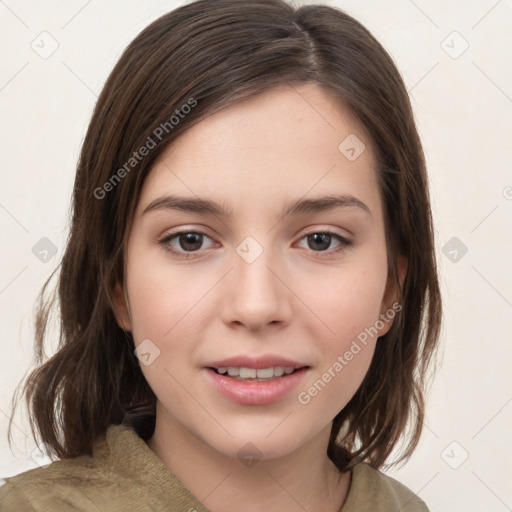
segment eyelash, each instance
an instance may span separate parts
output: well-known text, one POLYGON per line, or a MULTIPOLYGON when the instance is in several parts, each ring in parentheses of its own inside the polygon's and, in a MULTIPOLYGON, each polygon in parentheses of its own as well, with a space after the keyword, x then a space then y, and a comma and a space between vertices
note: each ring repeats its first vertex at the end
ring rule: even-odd
MULTIPOLYGON (((206 233, 196 230, 184 230, 169 234, 157 242, 162 245, 164 250, 178 257, 185 259, 193 257, 200 251, 192 251, 182 252, 171 249, 170 242, 181 235, 190 234, 194 234, 203 236, 210 238, 206 233)), ((341 243, 338 247, 330 251, 310 251, 322 257, 326 257, 338 252, 352 245, 352 241, 332 231, 313 231, 302 236, 300 240, 312 235, 317 234, 329 235, 341 243)))

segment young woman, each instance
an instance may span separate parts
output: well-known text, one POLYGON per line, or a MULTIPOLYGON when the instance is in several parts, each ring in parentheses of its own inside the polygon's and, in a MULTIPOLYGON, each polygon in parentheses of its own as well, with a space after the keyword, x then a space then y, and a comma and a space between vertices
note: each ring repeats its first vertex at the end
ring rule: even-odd
POLYGON ((406 89, 390 56, 363 26, 342 11, 322 5, 294 8, 281 0, 197 0, 166 14, 146 28, 125 50, 101 93, 84 142, 75 180, 71 231, 59 274, 58 293, 62 331, 60 348, 48 361, 41 360, 51 302, 43 287, 37 323, 38 366, 24 386, 34 436, 56 461, 8 479, 0 491, 1 510, 28 510, 325 511, 424 511, 428 508, 412 491, 380 471, 400 441, 403 448, 395 462, 409 458, 420 437, 424 413, 423 382, 437 345, 441 312, 425 162, 406 89))

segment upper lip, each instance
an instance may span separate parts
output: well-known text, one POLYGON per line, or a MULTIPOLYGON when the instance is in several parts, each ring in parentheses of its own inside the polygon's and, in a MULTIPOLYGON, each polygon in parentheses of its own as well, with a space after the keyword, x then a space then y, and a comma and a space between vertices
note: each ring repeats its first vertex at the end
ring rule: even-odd
POLYGON ((272 354, 268 354, 264 355, 256 356, 245 355, 235 356, 221 360, 214 361, 206 364, 205 367, 214 368, 218 369, 220 367, 241 367, 259 369, 263 369, 273 367, 292 367, 296 369, 304 367, 308 365, 272 354))

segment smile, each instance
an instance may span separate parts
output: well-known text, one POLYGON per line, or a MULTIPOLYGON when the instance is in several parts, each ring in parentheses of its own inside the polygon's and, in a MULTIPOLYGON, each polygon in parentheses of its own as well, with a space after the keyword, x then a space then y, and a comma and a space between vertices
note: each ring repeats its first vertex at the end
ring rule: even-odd
POLYGON ((236 380, 263 381, 273 380, 284 375, 289 375, 298 369, 292 367, 275 366, 277 367, 272 367, 260 369, 244 367, 224 367, 214 368, 212 369, 221 375, 226 375, 236 380))
POLYGON ((225 367, 215 368, 209 367, 202 370, 211 388, 229 401, 244 405, 267 405, 278 401, 290 395, 299 385, 303 380, 310 367, 295 368, 291 367, 272 367, 259 369, 244 367, 225 367), (272 370, 272 376, 266 377, 258 377, 258 371, 262 375, 269 375, 272 370), (229 375, 230 370, 235 375, 229 375))

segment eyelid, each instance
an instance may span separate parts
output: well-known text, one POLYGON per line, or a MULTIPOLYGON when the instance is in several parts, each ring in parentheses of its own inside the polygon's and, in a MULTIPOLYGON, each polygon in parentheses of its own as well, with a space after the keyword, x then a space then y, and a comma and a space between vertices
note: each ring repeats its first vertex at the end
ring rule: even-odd
MULTIPOLYGON (((354 236, 352 232, 345 228, 326 226, 310 225, 298 231, 295 236, 302 238, 307 235, 317 233, 325 233, 334 234, 346 239, 349 240, 354 236), (340 233, 336 230, 341 230, 347 234, 340 233)), ((191 232, 204 235, 215 240, 215 236, 208 233, 209 229, 200 225, 186 226, 176 228, 176 231, 167 231, 160 239, 169 237, 167 236, 187 233, 191 233, 191 232)))
POLYGON ((314 224, 306 227, 302 229, 298 232, 297 236, 303 237, 310 234, 317 233, 328 233, 337 235, 344 238, 348 240, 355 235, 352 232, 345 228, 314 224), (300 233, 304 233, 301 236, 300 233))

